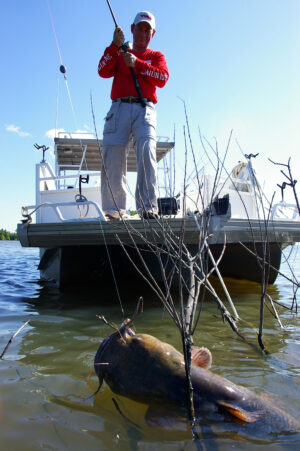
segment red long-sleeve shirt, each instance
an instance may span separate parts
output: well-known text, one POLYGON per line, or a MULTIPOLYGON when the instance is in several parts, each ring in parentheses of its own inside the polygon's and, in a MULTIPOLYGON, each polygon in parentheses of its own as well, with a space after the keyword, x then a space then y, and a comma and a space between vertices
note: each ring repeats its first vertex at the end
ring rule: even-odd
MULTIPOLYGON (((139 52, 131 51, 131 53, 137 57, 136 63, 134 69, 136 75, 144 98, 152 99, 157 104, 156 87, 162 88, 166 83, 169 77, 168 69, 164 55, 161 52, 148 49, 143 52, 139 52)), ((114 77, 111 93, 111 100, 118 98, 131 96, 138 97, 129 67, 126 64, 117 46, 113 43, 106 48, 104 54, 100 60, 98 67, 98 73, 101 77, 106 78, 114 77)))

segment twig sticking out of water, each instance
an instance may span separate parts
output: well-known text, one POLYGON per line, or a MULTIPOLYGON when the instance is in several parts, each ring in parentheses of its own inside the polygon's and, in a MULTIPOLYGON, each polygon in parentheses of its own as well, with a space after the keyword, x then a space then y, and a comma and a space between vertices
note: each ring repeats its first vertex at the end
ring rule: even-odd
MULTIPOLYGON (((209 200, 202 197, 202 183, 199 177, 196 164, 196 156, 192 145, 187 115, 186 116, 186 127, 184 127, 185 157, 182 210, 182 218, 180 230, 176 234, 172 228, 170 219, 164 217, 150 221, 143 219, 144 233, 134 228, 130 222, 124 222, 133 247, 137 253, 135 259, 131 256, 121 239, 117 236, 120 244, 128 258, 139 273, 148 283, 162 302, 165 310, 169 313, 180 332, 185 363, 186 381, 186 403, 193 436, 197 449, 201 449, 200 439, 196 427, 196 421, 193 400, 193 389, 191 381, 191 352, 193 344, 193 335, 199 320, 201 309, 197 307, 201 288, 203 293, 209 291, 214 293, 214 299, 220 308, 222 315, 230 324, 233 330, 241 336, 232 317, 213 289, 208 279, 211 271, 215 271, 219 262, 214 260, 213 269, 209 270, 208 261, 210 255, 208 242, 210 217, 212 213, 212 203, 215 196, 216 187, 225 161, 219 164, 220 159, 216 148, 217 157, 216 174, 209 200), (189 143, 196 171, 196 184, 198 193, 194 217, 198 230, 198 250, 190 250, 184 240, 187 222, 186 213, 186 200, 188 196, 187 190, 188 182, 186 176, 187 172, 188 144, 189 143), (158 284, 147 262, 147 250, 156 255, 162 281, 162 286, 158 284), (178 286, 178 302, 173 296, 171 290, 174 281, 178 286), (200 211, 205 211, 205 214, 196 214, 200 211), (208 204, 208 211, 204 210, 208 204), (136 243, 142 243, 141 247, 136 243)), ((235 316, 238 317, 237 310, 232 306, 235 316)))
MULTIPOLYGON (((262 341, 263 323, 263 317, 265 302, 266 298, 270 301, 272 309, 271 311, 278 321, 281 327, 283 327, 278 314, 275 308, 274 303, 281 305, 281 304, 271 299, 266 291, 267 289, 270 271, 271 270, 276 272, 288 280, 293 284, 293 300, 291 310, 297 311, 298 306, 296 300, 296 295, 300 285, 287 258, 285 263, 288 265, 292 275, 292 278, 290 278, 280 272, 270 264, 270 249, 268 237, 268 229, 270 225, 270 215, 272 211, 272 207, 274 196, 274 194, 271 202, 268 201, 256 178, 255 173, 252 168, 250 159, 251 155, 244 155, 249 161, 251 172, 251 180, 254 188, 255 199, 257 210, 263 212, 263 219, 259 223, 262 245, 262 258, 259 254, 255 237, 247 210, 247 208, 240 194, 238 189, 235 185, 235 181, 232 180, 232 185, 236 188, 236 192, 240 199, 240 200, 244 207, 245 213, 248 219, 253 241, 254 252, 249 249, 244 243, 240 242, 240 245, 247 249, 250 253, 256 257, 258 265, 262 273, 262 284, 260 310, 260 322, 258 334, 258 339, 260 347, 264 350, 264 345, 262 341), (267 201, 269 213, 266 218, 264 203, 264 201, 267 201)), ((290 166, 290 158, 287 165, 279 163, 276 163, 269 159, 273 164, 277 164, 288 168, 288 175, 283 171, 280 172, 288 179, 289 183, 284 182, 283 186, 278 185, 282 190, 282 201, 283 199, 283 190, 286 185, 291 186, 293 190, 298 208, 300 214, 298 198, 294 187, 297 181, 293 179, 290 166)), ((215 153, 214 148, 208 143, 207 143, 212 151, 215 153)), ((205 151, 205 146, 200 134, 201 142, 205 151)), ((229 174, 224 167, 229 178, 232 178, 232 174, 229 174)))
POLYGON ((0 357, 0 359, 4 359, 3 358, 13 340, 22 330, 29 322, 29 320, 25 322, 11 337, 3 351, 0 357))
POLYGON ((113 329, 117 331, 118 331, 118 327, 111 323, 112 322, 107 321, 103 315, 96 315, 96 317, 102 321, 107 325, 113 329))
POLYGON ((138 314, 139 310, 142 312, 143 312, 143 299, 141 296, 139 299, 131 321, 133 322, 134 321, 137 314, 138 314))
MULTIPOLYGON (((260 312, 260 317, 258 335, 258 342, 263 352, 267 354, 270 353, 266 349, 263 340, 263 329, 264 315, 265 299, 267 296, 267 288, 269 279, 270 269, 268 262, 270 261, 269 249, 268 230, 269 225, 270 215, 272 209, 270 208, 268 217, 266 218, 263 210, 264 215, 265 233, 263 239, 263 245, 262 249, 263 253, 263 257, 261 268, 261 289, 260 312)), ((262 204, 262 198, 261 193, 259 188, 258 196, 259 194, 259 200, 262 204)), ((274 196, 274 192, 271 203, 271 208, 273 202, 274 196)))

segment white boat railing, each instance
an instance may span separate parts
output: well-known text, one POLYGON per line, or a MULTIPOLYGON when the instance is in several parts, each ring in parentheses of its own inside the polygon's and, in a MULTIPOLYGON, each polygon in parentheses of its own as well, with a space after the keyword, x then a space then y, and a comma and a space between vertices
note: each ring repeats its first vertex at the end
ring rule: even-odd
POLYGON ((76 173, 65 175, 60 174, 56 175, 48 162, 42 162, 36 165, 36 205, 34 206, 36 210, 36 223, 47 222, 53 222, 58 219, 60 221, 89 219, 104 218, 100 205, 101 205, 100 185, 100 171, 76 171, 76 173), (99 183, 94 185, 81 187, 83 198, 86 202, 76 200, 75 196, 79 194, 78 183, 81 174, 83 177, 88 175, 90 179, 96 179, 99 183), (82 208, 85 204, 89 211, 87 215, 78 214, 78 208, 82 208), (44 207, 50 208, 56 214, 44 211, 44 207), (71 180, 76 182, 67 184, 71 180), (43 206, 42 210, 39 206, 43 206), (58 182, 63 181, 63 183, 58 182))
POLYGON ((49 208, 53 209, 58 219, 62 222, 87 220, 99 219, 102 221, 106 221, 106 218, 100 206, 96 202, 85 200, 80 201, 64 202, 58 202, 50 203, 46 202, 38 205, 33 205, 22 207, 22 214, 24 217, 31 218, 32 214, 37 213, 40 209, 49 208), (79 213, 79 218, 66 219, 63 215, 59 207, 74 207, 75 205, 78 209, 79 213), (94 206, 98 214, 98 218, 86 218, 87 211, 90 205, 94 206), (86 212, 83 216, 82 207, 86 206, 86 212))
POLYGON ((271 213, 270 219, 272 220, 276 219, 277 220, 289 220, 300 221, 300 215, 296 204, 288 203, 284 202, 286 201, 281 201, 273 206, 271 213))
MULTIPOLYGON (((81 174, 74 174, 72 175, 65 175, 46 177, 39 177, 39 181, 41 182, 43 181, 47 181, 54 180, 52 181, 60 180, 75 179, 79 179, 80 175, 81 174)), ((100 177, 100 172, 92 172, 94 173, 89 173, 84 175, 89 175, 90 178, 95 177, 100 177)), ((58 190, 62 190, 67 188, 66 187, 59 187, 58 190)), ((75 185, 74 187, 71 188, 75 188, 75 185)))

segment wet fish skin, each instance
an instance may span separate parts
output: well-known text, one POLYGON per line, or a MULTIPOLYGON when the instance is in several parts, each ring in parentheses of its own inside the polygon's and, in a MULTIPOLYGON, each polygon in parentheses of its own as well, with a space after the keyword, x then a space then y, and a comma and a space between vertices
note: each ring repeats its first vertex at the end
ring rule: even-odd
MULTIPOLYGON (((173 404, 181 406, 185 405, 186 395, 185 369, 183 355, 172 346, 159 340, 151 335, 128 333, 128 328, 123 324, 119 331, 115 332, 106 338, 100 345, 95 357, 95 371, 99 378, 100 386, 104 379, 113 392, 140 402, 148 404, 173 404)), ((300 422, 290 415, 254 393, 229 381, 207 369, 192 365, 191 370, 191 375, 194 392, 194 403, 196 409, 208 411, 224 410, 234 417, 245 423, 258 423, 266 425, 273 431, 300 431, 300 422)))

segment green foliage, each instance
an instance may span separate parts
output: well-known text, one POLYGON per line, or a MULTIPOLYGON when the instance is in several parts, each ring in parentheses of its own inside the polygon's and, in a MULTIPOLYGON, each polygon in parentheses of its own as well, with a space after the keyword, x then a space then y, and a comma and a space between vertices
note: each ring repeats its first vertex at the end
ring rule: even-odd
POLYGON ((10 232, 4 229, 0 229, 0 240, 18 240, 17 234, 15 233, 10 232))

